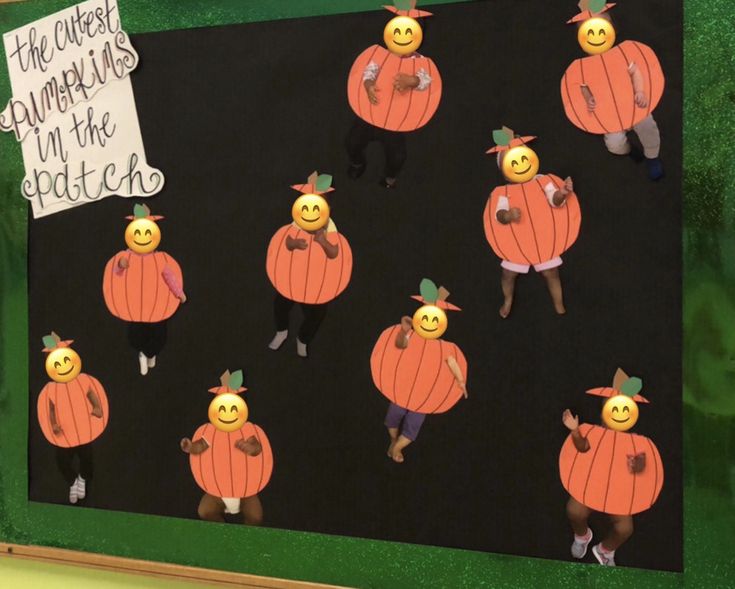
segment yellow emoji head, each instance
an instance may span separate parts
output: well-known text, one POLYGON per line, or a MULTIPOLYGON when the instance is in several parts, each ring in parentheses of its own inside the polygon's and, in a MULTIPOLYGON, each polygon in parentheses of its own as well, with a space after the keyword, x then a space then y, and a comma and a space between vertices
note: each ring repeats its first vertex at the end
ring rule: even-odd
POLYGON ((127 227, 125 233, 125 240, 128 247, 134 252, 140 254, 145 254, 153 252, 159 246, 161 239, 161 234, 160 229, 156 222, 148 218, 139 218, 130 222, 127 227))
POLYGON ((322 195, 308 193, 302 195, 295 200, 292 209, 292 216, 295 223, 303 230, 313 232, 318 230, 325 226, 329 221, 330 209, 326 200, 322 195))
POLYGON ((82 365, 80 357, 74 350, 69 347, 73 340, 62 341, 53 331, 51 334, 43 337, 44 349, 43 351, 48 353, 45 364, 45 368, 48 375, 53 381, 60 383, 66 383, 72 381, 80 374, 82 365))
POLYGON ((210 422, 219 430, 226 432, 232 432, 241 428, 247 420, 248 416, 248 409, 244 400, 238 395, 234 393, 223 393, 217 395, 211 402, 209 406, 208 415, 210 422))
POLYGON ((447 328, 447 317, 444 310, 435 305, 427 304, 419 308, 414 314, 412 320, 412 324, 415 332, 422 337, 426 339, 438 339, 444 334, 447 328))
POLYGON ((581 48, 587 53, 591 55, 601 54, 607 51, 615 45, 616 35, 615 30, 610 20, 601 16, 597 16, 586 20, 579 25, 578 32, 578 41, 581 48))
POLYGON ((389 51, 400 56, 404 56, 409 55, 418 50, 421 45, 423 38, 423 32, 418 22, 414 19, 410 17, 401 15, 393 18, 389 21, 385 27, 383 36, 385 44, 389 51))
POLYGON ((539 168, 539 159, 535 151, 526 145, 519 145, 501 153, 501 169, 506 179, 511 182, 518 183, 523 183, 532 180, 538 172, 539 168))
POLYGON ((603 406, 602 415, 603 421, 608 428, 618 431, 627 431, 635 425, 638 419, 639 411, 637 403, 629 396, 622 394, 617 394, 607 399, 603 406))

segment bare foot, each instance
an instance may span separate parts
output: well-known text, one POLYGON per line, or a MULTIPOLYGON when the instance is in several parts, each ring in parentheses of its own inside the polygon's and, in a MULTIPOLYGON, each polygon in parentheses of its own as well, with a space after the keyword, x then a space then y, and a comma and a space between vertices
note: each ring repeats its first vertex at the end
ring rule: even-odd
POLYGON ((391 455, 392 459, 397 463, 403 463, 404 461, 404 457, 401 450, 393 448, 391 455))
POLYGON ((387 456, 392 458, 393 456, 393 451, 397 438, 392 438, 389 447, 387 451, 387 456))
POLYGON ((504 319, 507 318, 511 310, 512 304, 512 299, 510 300, 506 300, 501 308, 500 308, 499 312, 500 316, 504 319))
POLYGON ((562 315, 566 314, 566 310, 564 305, 561 303, 557 304, 555 303, 554 305, 556 313, 560 315, 562 315))

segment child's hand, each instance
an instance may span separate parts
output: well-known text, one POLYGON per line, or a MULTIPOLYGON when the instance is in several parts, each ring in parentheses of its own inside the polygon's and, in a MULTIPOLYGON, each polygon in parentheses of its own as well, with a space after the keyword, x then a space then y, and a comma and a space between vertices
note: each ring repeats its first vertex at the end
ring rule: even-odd
POLYGON ((372 104, 377 104, 378 102, 377 93, 379 90, 374 84, 366 86, 366 90, 369 102, 372 104))
POLYGON ((63 431, 59 424, 52 424, 52 430, 54 434, 58 436, 59 435, 63 433, 63 431))
POLYGON ((186 453, 189 453, 191 449, 192 445, 192 443, 191 439, 187 438, 183 438, 180 442, 180 446, 182 450, 186 453))
POLYGON ((468 397, 468 392, 466 387, 466 383, 463 381, 459 381, 458 384, 463 393, 464 398, 467 399, 468 397))
POLYGON ((643 471, 645 467, 645 454, 641 452, 635 455, 627 455, 627 463, 628 469, 631 474, 635 474, 639 473, 643 471))
POLYGON ((395 76, 393 85, 395 89, 399 92, 403 92, 410 89, 415 88, 420 84, 420 80, 417 76, 404 73, 399 73, 395 76))
POLYGON ((521 218, 521 212, 519 208, 515 207, 514 207, 509 210, 509 218, 511 222, 519 222, 521 218))
POLYGON ((589 112, 591 113, 595 111, 596 107, 596 100, 594 96, 590 96, 587 100, 587 107, 589 112))
POLYGON ((574 431, 578 429, 579 423, 578 416, 573 416, 570 410, 568 409, 563 412, 562 419, 563 423, 570 431, 574 431))
POLYGON ((407 333, 412 329, 412 318, 408 316, 403 316, 401 319, 401 330, 407 333))
POLYGON ((314 237, 314 240, 321 245, 324 245, 327 240, 326 239, 326 231, 323 227, 316 232, 316 233, 314 237))
POLYGON ((635 93, 634 98, 636 105, 641 108, 646 108, 648 105, 648 101, 645 93, 641 91, 635 93))
POLYGON ((129 265, 127 258, 123 257, 121 258, 120 258, 118 262, 118 266, 123 269, 127 269, 129 265))
POLYGON ((570 193, 573 192, 573 182, 571 178, 572 177, 567 177, 564 182, 563 192, 565 196, 570 193))
POLYGON ((99 407, 94 407, 91 412, 91 415, 97 418, 101 418, 103 417, 103 413, 102 408, 98 406, 99 407))
POLYGON ((245 453, 251 456, 256 456, 260 454, 262 450, 262 446, 255 436, 251 436, 246 440, 240 439, 235 443, 235 447, 245 453))
POLYGON ((180 297, 179 298, 179 299, 181 303, 185 303, 187 301, 187 297, 185 293, 182 292, 180 297))

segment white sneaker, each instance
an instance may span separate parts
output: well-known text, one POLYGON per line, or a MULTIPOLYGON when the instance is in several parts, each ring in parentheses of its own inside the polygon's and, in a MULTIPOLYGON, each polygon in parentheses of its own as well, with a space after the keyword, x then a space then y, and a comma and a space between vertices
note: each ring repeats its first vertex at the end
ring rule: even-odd
POLYGON ((274 337, 268 346, 271 350, 276 351, 280 348, 287 338, 288 336, 288 330, 281 331, 277 331, 274 337))
POLYGON ((593 554, 601 565, 608 566, 615 566, 614 555, 614 551, 612 552, 604 551, 601 546, 601 543, 600 543, 592 547, 593 554))
POLYGON ((586 540, 580 540, 578 536, 575 535, 573 544, 571 546, 571 554, 574 558, 578 559, 582 559, 587 554, 588 546, 591 541, 593 537, 592 531, 588 528, 586 536, 586 540))
POLYGON ((302 342, 297 338, 297 355, 303 358, 307 358, 308 357, 307 348, 307 344, 306 344, 302 342))
POLYGON ((156 356, 154 356, 150 358, 147 358, 147 364, 148 368, 152 368, 156 366, 156 356))
POLYGON ((138 356, 141 375, 145 376, 148 372, 148 360, 146 356, 141 352, 139 352, 138 356))
POLYGON ((86 481, 79 475, 76 480, 74 484, 77 490, 77 496, 79 500, 83 500, 86 496, 86 481))
POLYGON ((69 493, 69 502, 72 504, 76 504, 78 500, 78 491, 77 482, 75 479, 75 482, 70 486, 69 493))

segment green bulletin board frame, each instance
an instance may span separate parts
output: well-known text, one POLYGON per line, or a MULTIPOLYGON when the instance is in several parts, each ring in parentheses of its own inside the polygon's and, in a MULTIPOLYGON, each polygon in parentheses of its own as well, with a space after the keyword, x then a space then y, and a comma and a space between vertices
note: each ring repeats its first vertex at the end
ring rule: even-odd
MULTIPOLYGON (((0 542, 32 544, 266 576, 359 587, 393 588, 426 587, 478 588, 489 587, 605 588, 628 587, 735 587, 735 467, 732 463, 735 450, 713 453, 695 442, 706 432, 733 446, 733 402, 703 409, 695 394, 685 395, 685 482, 684 505, 685 531, 685 574, 622 568, 611 569, 564 562, 300 532, 240 526, 216 526, 198 521, 29 502, 27 484, 28 384, 28 342, 26 274, 27 206, 17 190, 24 173, 20 147, 9 133, 0 137, 0 386, 0 542), (719 483, 730 476, 730 492, 719 483), (704 463, 706 475, 699 474, 704 463)), ((731 204, 735 176, 728 170, 727 152, 735 131, 734 83, 721 75, 735 51, 735 36, 731 28, 732 0, 685 0, 684 170, 685 174, 685 311, 696 287, 713 276, 715 286, 730 295, 735 273, 722 271, 728 256, 718 256, 719 262, 702 264, 701 250, 692 251, 697 236, 712 229, 712 241, 727 244, 727 232, 735 221, 731 204), (714 210, 707 199, 718 199, 713 189, 721 193, 714 210), (696 144, 710 146, 707 154, 695 148, 696 144), (704 206, 710 216, 699 214, 704 206)), ((130 34, 166 30, 372 10, 378 9, 374 0, 119 0, 124 29, 130 34)), ((0 31, 5 32, 76 3, 72 0, 34 0, 0 6, 0 31)), ((0 96, 3 102, 11 95, 7 70, 0 66, 0 96)), ((697 326, 685 329, 685 359, 694 353, 687 344, 697 326)), ((424 0, 424 6, 451 2, 424 0)), ((5 64, 4 51, 0 47, 0 63, 5 64)))

